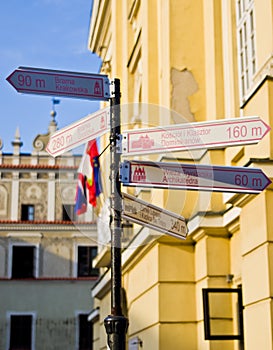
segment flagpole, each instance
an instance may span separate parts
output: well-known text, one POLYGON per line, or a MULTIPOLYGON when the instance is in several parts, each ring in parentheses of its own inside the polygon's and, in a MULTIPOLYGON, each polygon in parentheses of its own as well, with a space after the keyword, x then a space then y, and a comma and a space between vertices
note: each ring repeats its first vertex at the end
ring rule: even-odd
POLYGON ((109 315, 105 318, 104 323, 107 334, 107 340, 110 350, 126 350, 126 334, 128 326, 128 319, 122 315, 121 299, 122 277, 121 254, 121 238, 122 234, 121 215, 122 206, 121 189, 121 184, 119 178, 119 174, 120 152, 118 148, 118 144, 121 136, 120 127, 120 79, 114 79, 114 97, 110 99, 110 151, 111 163, 110 178, 111 194, 110 198, 111 214, 111 221, 110 225, 111 235, 111 315, 109 315))

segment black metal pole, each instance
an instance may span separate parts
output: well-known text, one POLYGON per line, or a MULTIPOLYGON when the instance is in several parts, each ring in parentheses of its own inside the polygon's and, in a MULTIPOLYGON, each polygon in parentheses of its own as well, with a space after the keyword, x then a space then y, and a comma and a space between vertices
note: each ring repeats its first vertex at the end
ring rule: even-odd
POLYGON ((109 315, 105 318, 104 323, 106 329, 108 346, 112 350, 126 350, 126 334, 128 326, 128 319, 122 315, 121 298, 122 278, 121 255, 122 230, 121 219, 122 202, 121 193, 121 186, 119 178, 119 173, 120 153, 118 149, 118 144, 120 136, 120 83, 119 79, 114 79, 114 96, 110 101, 111 105, 110 118, 110 143, 111 167, 110 172, 111 194, 110 198, 111 212, 111 221, 110 225, 111 233, 111 315, 109 315))

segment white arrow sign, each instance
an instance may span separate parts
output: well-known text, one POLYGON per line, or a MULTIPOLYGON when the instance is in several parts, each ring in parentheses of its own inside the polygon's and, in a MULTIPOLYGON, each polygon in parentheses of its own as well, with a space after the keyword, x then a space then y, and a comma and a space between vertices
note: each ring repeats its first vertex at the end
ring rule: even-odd
POLYGON ((74 72, 59 71, 25 67, 19 67, 8 76, 7 80, 18 92, 34 94, 51 95, 97 100, 107 100, 110 98, 109 85, 109 78, 105 75, 74 72))
POLYGON ((144 201, 124 193, 123 196, 123 208, 122 217, 128 220, 147 227, 151 228, 155 230, 181 239, 185 239, 187 235, 188 230, 186 225, 185 218, 176 214, 160 208, 144 201))
POLYGON ((128 130, 123 133, 122 155, 136 155, 180 151, 209 148, 222 148, 228 146, 234 146, 257 143, 269 132, 270 127, 257 116, 252 117, 244 117, 211 121, 196 123, 188 123, 144 129, 128 130))
POLYGON ((109 108, 105 108, 104 110, 100 110, 83 118, 72 124, 56 132, 51 136, 46 149, 50 155, 55 157, 64 153, 90 140, 98 137, 106 133, 110 130, 110 115, 109 108))
POLYGON ((163 188, 193 190, 202 190, 224 192, 247 193, 257 194, 264 190, 272 181, 263 173, 261 169, 243 167, 221 166, 199 165, 190 164, 172 163, 136 161, 127 161, 120 164, 120 179, 123 184, 127 186, 134 186, 158 188, 163 188))

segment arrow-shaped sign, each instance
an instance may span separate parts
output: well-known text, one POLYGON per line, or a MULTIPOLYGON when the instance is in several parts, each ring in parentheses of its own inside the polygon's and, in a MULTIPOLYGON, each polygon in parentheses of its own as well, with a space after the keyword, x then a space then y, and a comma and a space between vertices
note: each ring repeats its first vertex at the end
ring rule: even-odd
POLYGON ((181 151, 210 148, 222 148, 228 146, 234 146, 257 143, 269 132, 270 127, 257 116, 253 117, 244 117, 196 123, 189 123, 166 126, 144 129, 134 129, 126 131, 122 134, 123 136, 122 155, 135 155, 181 151))
POLYGON ((181 239, 185 239, 187 235, 188 230, 186 225, 185 218, 169 211, 160 208, 137 198, 124 193, 123 196, 123 208, 122 217, 128 220, 136 223, 153 229, 158 231, 181 239))
POLYGON ((46 149, 50 155, 55 157, 64 153, 90 140, 98 137, 104 134, 110 130, 110 115, 109 108, 105 108, 87 116, 68 126, 56 132, 51 136, 46 149))
POLYGON ((110 98, 109 85, 109 78, 105 75, 74 72, 60 71, 26 67, 19 67, 8 76, 7 80, 18 92, 34 94, 51 95, 88 99, 91 100, 107 100, 110 98))
POLYGON ((158 188, 183 189, 188 190, 202 190, 224 192, 247 193, 257 194, 264 190, 272 181, 263 173, 261 169, 243 167, 221 166, 200 165, 175 163, 152 162, 138 161, 127 161, 120 164, 120 179, 124 186, 134 186, 158 188))

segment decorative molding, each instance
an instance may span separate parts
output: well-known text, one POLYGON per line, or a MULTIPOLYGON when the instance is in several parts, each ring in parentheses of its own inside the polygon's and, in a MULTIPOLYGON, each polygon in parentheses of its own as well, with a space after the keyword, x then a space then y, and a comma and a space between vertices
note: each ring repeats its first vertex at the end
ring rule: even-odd
POLYGON ((22 236, 25 238, 43 238, 43 234, 39 232, 35 233, 25 232, 9 232, 7 235, 8 238, 22 238, 22 236))
POLYGON ((131 3, 131 8, 129 9, 128 18, 129 22, 132 23, 134 17, 136 17, 140 6, 140 0, 133 0, 132 5, 131 3))
POLYGON ((92 222, 88 223, 87 222, 83 223, 77 222, 67 222, 65 223, 60 221, 60 223, 56 222, 53 223, 48 221, 41 221, 39 224, 39 221, 27 222, 14 221, 10 222, 10 223, 6 221, 2 222, 0 220, 0 232, 6 231, 11 232, 11 231, 15 232, 20 231, 23 235, 27 232, 34 231, 39 231, 39 232, 43 231, 47 232, 54 231, 62 232, 60 231, 74 231, 72 232, 79 231, 90 232, 90 228, 92 227, 92 231, 96 229, 96 223, 92 222))
POLYGON ((141 29, 140 29, 137 35, 135 43, 131 51, 131 53, 128 60, 127 67, 128 68, 130 73, 134 72, 135 69, 140 56, 141 56, 141 29))
POLYGON ((50 137, 50 133, 46 133, 48 134, 41 134, 37 135, 33 142, 34 151, 39 152, 45 151, 50 137))

